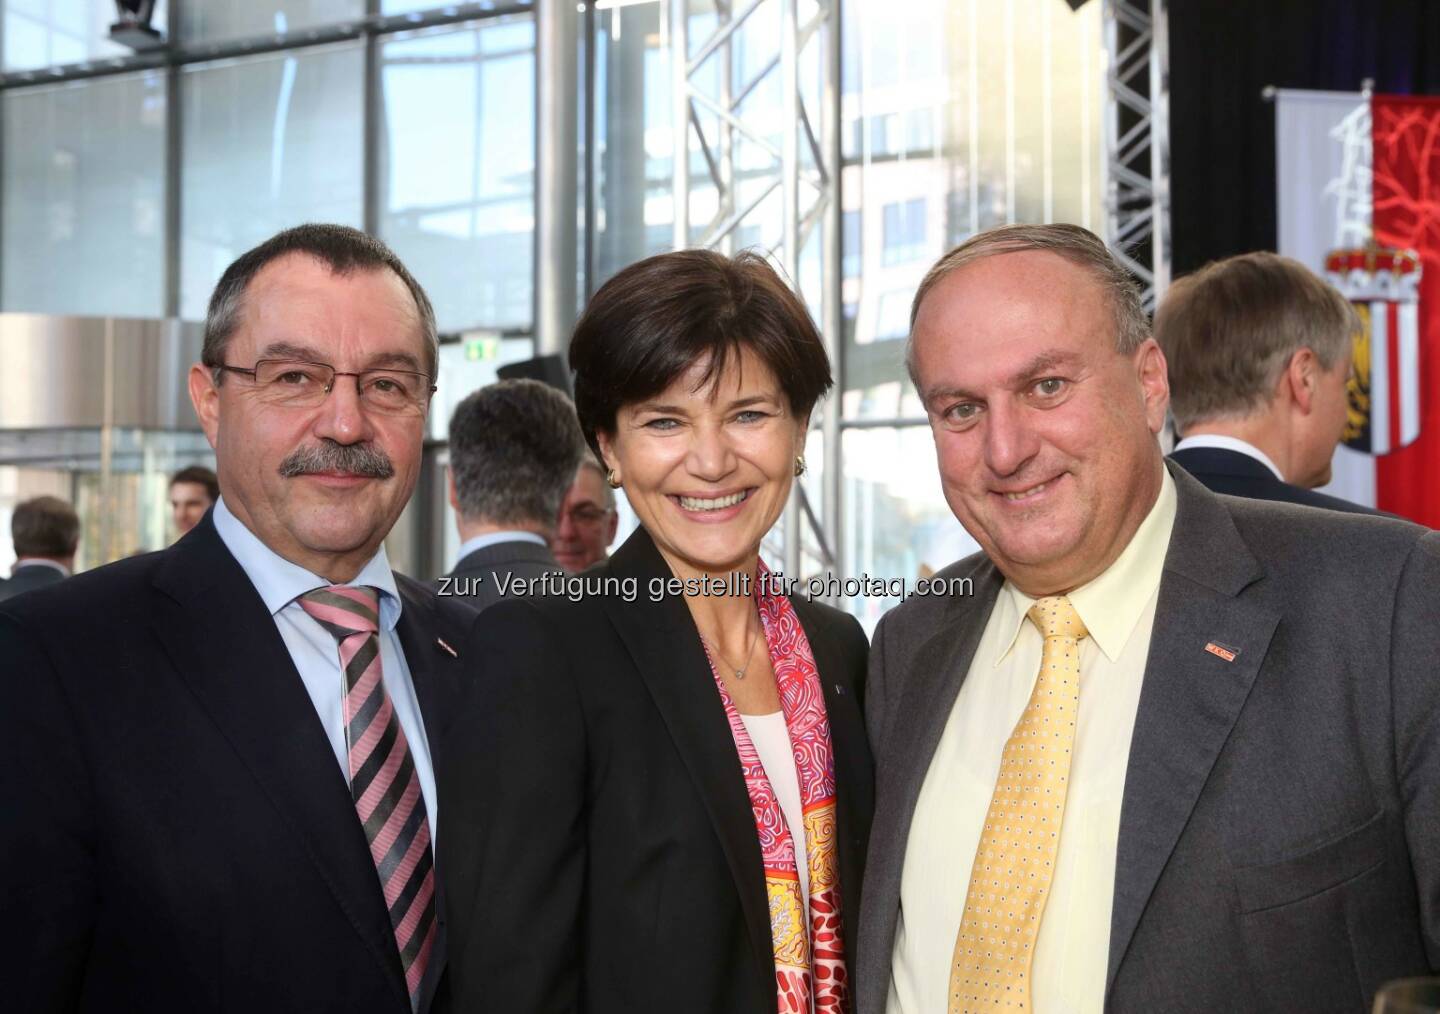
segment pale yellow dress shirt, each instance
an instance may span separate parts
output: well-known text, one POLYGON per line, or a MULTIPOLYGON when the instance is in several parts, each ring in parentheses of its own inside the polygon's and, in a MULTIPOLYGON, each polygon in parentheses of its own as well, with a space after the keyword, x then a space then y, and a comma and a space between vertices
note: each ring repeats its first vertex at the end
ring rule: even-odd
MULTIPOLYGON (((1160 580, 1176 512, 1175 486, 1167 471, 1157 501, 1120 557, 1103 574, 1068 595, 1090 634, 1081 643, 1081 690, 1068 793, 1056 861, 1056 873, 1039 931, 1032 973, 1032 1001, 1035 1014, 1099 1014, 1103 1006, 1119 824, 1129 750, 1149 647, 1160 580)), ((1006 581, 997 598, 919 794, 907 844, 887 1009, 888 1014, 944 1014, 947 1004, 952 957, 983 824, 999 772, 1002 750, 1029 699, 1039 668, 1043 637, 1024 617, 1034 600, 1006 581)))

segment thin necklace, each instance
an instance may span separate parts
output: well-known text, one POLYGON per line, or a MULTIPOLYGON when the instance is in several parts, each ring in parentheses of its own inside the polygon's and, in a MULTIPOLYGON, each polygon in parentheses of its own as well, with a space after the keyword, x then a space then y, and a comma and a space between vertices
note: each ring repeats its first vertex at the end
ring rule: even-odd
POLYGON ((700 637, 717 658, 733 671, 737 680, 744 680, 760 631, 760 626, 757 622, 748 650, 742 661, 744 665, 737 667, 731 664, 720 651, 717 645, 702 633, 700 637))

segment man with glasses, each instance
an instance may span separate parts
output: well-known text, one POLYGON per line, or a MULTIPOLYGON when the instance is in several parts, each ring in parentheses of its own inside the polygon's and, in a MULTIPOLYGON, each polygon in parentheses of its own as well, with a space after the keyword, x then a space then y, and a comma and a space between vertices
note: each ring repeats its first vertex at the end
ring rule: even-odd
POLYGON ((460 598, 480 610, 504 598, 544 593, 543 575, 561 572, 549 546, 555 538, 557 514, 586 447, 573 403, 563 392, 533 379, 502 380, 471 393, 456 408, 450 421, 450 498, 462 543, 456 568, 440 581, 439 594, 460 598))
POLYGON ((556 560, 568 571, 579 572, 608 558, 608 549, 617 535, 618 519, 614 490, 609 487, 599 462, 587 451, 562 504, 553 547, 556 560))
POLYGON ((16 1010, 289 1011, 419 1012, 444 1009, 445 936, 432 842, 438 822, 432 759, 462 686, 465 643, 474 614, 391 572, 383 542, 415 487, 437 359, 434 315, 425 293, 389 249, 350 227, 308 225, 285 231, 240 257, 223 275, 209 303, 202 358, 189 374, 192 403, 215 453, 222 495, 211 512, 172 548, 78 576, 62 595, 44 591, 0 607, 0 812, 1 975, 16 1010))

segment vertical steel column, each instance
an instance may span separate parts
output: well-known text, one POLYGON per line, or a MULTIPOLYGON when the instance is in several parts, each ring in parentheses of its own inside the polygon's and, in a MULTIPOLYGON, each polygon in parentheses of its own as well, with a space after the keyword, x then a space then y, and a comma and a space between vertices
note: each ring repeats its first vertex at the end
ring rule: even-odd
POLYGON ((536 5, 536 108, 537 130, 536 159, 535 303, 534 324, 536 354, 564 353, 576 316, 578 260, 577 224, 578 206, 578 83, 577 54, 579 18, 575 0, 540 0, 536 5))
MULTIPOLYGON (((782 225, 781 262, 790 283, 799 291, 799 217, 800 185, 799 144, 800 113, 799 78, 799 27, 796 0, 780 0, 781 22, 781 45, 780 60, 784 135, 781 149, 782 225)), ((792 491, 784 512, 785 575, 800 578, 803 539, 802 518, 799 497, 792 491)))
MULTIPOLYGON (((165 158, 163 184, 164 208, 164 228, 162 276, 162 315, 168 318, 179 318, 181 314, 182 193, 183 149, 182 68, 173 65, 163 70, 166 84, 165 158)), ((171 12, 172 26, 177 13, 171 12)))
POLYGON ((1159 304, 1170 284, 1172 271, 1172 233, 1170 219, 1170 172, 1168 74, 1168 17, 1165 0, 1151 0, 1150 8, 1152 27, 1149 66, 1150 99, 1152 108, 1150 149, 1152 194, 1151 209, 1153 223, 1152 244, 1153 254, 1152 263, 1155 304, 1159 304))
POLYGON ((596 114, 600 104, 596 96, 597 68, 597 52, 595 7, 593 3, 586 3, 583 26, 584 38, 584 73, 583 100, 580 111, 583 116, 582 147, 584 162, 583 243, 580 253, 581 279, 580 283, 581 303, 586 302, 596 287, 596 235, 600 194, 596 181, 598 164, 597 149, 596 114))
POLYGON ((689 200, 690 184, 689 161, 689 132, 690 128, 688 10, 688 0, 670 0, 665 9, 668 15, 669 49, 671 62, 673 115, 672 192, 674 211, 672 245, 677 251, 691 246, 689 231, 689 200))
MULTIPOLYGON (((362 154, 362 227, 366 233, 378 237, 384 204, 382 182, 384 165, 382 147, 385 141, 380 121, 383 108, 383 78, 380 54, 380 42, 374 32, 367 32, 365 37, 363 93, 362 98, 363 117, 362 154)), ((367 0, 366 12, 369 17, 379 12, 379 0, 367 0)))
POLYGON ((845 372, 843 331, 843 304, 842 151, 841 34, 843 30, 841 0, 831 0, 830 20, 824 35, 826 76, 821 96, 821 145, 830 162, 830 190, 823 225, 821 330, 837 384, 823 404, 821 425, 824 447, 821 517, 824 531, 828 536, 833 557, 830 568, 837 576, 844 575, 843 541, 840 537, 842 520, 842 459, 840 414, 845 372))
MULTIPOLYGON (((164 228, 162 276, 162 313, 165 317, 179 319, 181 312, 182 206, 183 142, 182 68, 173 64, 165 68, 166 94, 165 157, 163 184, 164 206, 164 228)), ((168 12, 167 34, 172 45, 178 45, 182 35, 183 4, 175 3, 168 12)))
MULTIPOLYGON (((734 129, 727 120, 721 119, 718 124, 718 161, 719 177, 717 181, 717 219, 726 220, 733 214, 737 205, 734 147, 734 129)), ((728 36, 721 50, 720 87, 719 97, 722 107, 728 110, 734 108, 734 68, 732 36, 728 36)), ((733 20, 733 0, 715 0, 719 26, 723 32, 733 20)), ((726 233, 721 240, 720 250, 729 256, 735 252, 734 233, 726 233)))

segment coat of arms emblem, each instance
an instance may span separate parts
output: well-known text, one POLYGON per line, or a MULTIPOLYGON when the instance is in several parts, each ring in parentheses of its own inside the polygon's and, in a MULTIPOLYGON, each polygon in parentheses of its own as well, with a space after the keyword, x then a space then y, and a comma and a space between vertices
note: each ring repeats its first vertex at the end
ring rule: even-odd
POLYGON ((1354 337, 1354 366, 1348 386, 1349 414, 1343 440, 1348 447, 1374 455, 1383 455, 1412 443, 1420 434, 1421 407, 1419 301, 1421 263, 1415 251, 1371 247, 1330 251, 1325 260, 1327 279, 1354 305, 1360 325, 1354 337))

